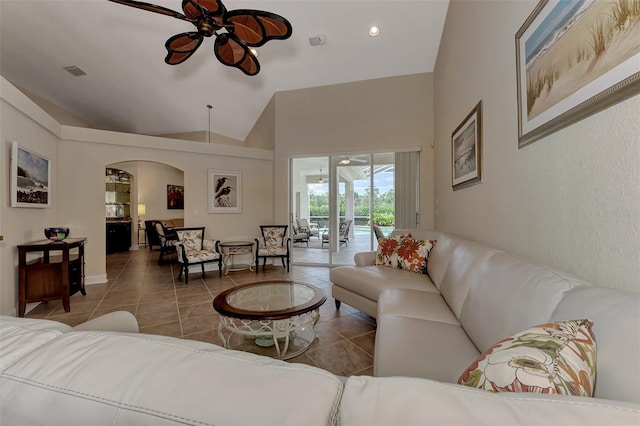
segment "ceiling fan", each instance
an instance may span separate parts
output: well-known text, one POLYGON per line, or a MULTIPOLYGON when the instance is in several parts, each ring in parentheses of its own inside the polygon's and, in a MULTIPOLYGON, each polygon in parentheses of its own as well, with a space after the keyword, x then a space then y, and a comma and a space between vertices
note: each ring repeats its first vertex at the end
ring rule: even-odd
POLYGON ((205 37, 216 36, 214 47, 214 52, 219 61, 228 66, 236 67, 248 75, 256 75, 260 70, 259 62, 249 47, 258 47, 273 39, 288 39, 292 33, 291 24, 283 17, 273 13, 250 9, 240 9, 228 11, 220 0, 182 0, 183 14, 161 6, 132 0, 108 0, 113 2, 169 16, 190 22, 196 27, 196 31, 181 33, 173 36, 166 41, 165 46, 168 53, 165 59, 166 64, 175 65, 180 64, 190 57, 202 43, 205 37))
POLYGON ((339 163, 339 164, 344 165, 348 165, 352 162, 361 163, 365 163, 369 162, 365 159, 363 159, 355 157, 345 156, 340 156, 343 158, 339 163))

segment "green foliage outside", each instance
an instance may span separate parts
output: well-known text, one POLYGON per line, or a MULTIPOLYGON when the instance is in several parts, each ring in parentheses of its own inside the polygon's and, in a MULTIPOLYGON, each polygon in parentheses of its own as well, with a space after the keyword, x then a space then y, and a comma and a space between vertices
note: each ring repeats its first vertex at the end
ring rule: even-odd
MULTIPOLYGON (((394 226, 394 192, 393 190, 380 194, 379 188, 374 189, 374 210, 373 215, 374 225, 383 226, 394 226)), ((312 191, 309 196, 309 204, 310 215, 313 220, 319 222, 321 226, 327 226, 322 223, 325 218, 328 222, 329 212, 329 202, 327 194, 316 194, 312 191)), ((354 193, 354 214, 357 224, 369 224, 365 218, 362 223, 357 219, 369 217, 369 206, 370 192, 367 188, 364 194, 354 193)), ((345 216, 345 205, 344 194, 341 194, 339 210, 341 218, 345 216)))

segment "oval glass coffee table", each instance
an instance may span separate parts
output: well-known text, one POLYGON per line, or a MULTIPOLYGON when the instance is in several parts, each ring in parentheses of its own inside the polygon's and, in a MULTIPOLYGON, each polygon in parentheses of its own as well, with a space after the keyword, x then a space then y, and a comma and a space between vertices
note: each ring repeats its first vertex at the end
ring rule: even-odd
POLYGON ((319 316, 319 307, 327 300, 321 289, 308 284, 286 281, 263 281, 229 289, 219 294, 213 301, 213 307, 220 315, 218 334, 226 348, 246 351, 283 359, 288 359, 296 356, 308 349, 315 337, 314 326, 319 316))

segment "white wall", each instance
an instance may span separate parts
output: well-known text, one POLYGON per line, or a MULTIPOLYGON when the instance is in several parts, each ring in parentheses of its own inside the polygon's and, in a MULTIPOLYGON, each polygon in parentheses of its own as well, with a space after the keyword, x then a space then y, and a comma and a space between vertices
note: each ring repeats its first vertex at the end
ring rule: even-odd
POLYGON ((517 125, 515 59, 515 34, 534 8, 538 1, 498 2, 497 1, 451 1, 435 71, 436 206, 435 215, 436 228, 513 251, 542 263, 553 266, 599 285, 640 291, 640 132, 640 96, 632 98, 521 149, 517 148, 517 125), (483 184, 453 192, 451 186, 451 133, 480 99, 483 103, 483 184))

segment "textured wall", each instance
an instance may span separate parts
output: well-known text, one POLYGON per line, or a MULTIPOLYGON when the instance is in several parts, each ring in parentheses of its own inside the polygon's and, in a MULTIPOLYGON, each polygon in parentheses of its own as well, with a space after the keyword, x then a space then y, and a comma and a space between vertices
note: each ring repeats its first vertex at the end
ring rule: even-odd
POLYGON ((517 149, 517 125, 515 59, 515 34, 538 1, 503 2, 487 1, 452 1, 450 5, 435 72, 436 205, 435 219, 436 228, 517 252, 538 262, 553 266, 599 285, 640 291, 640 96, 636 96, 553 134, 522 149, 517 149), (456 192, 451 189, 451 133, 480 99, 483 103, 483 183, 456 192))

